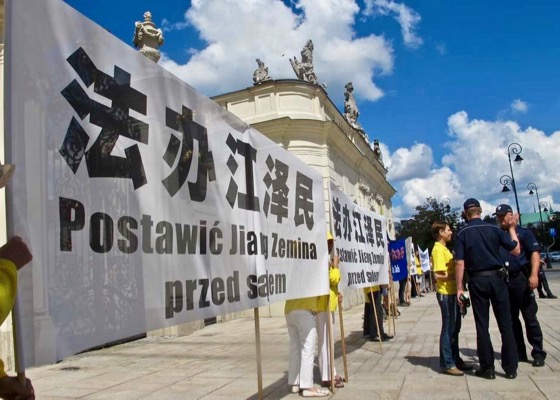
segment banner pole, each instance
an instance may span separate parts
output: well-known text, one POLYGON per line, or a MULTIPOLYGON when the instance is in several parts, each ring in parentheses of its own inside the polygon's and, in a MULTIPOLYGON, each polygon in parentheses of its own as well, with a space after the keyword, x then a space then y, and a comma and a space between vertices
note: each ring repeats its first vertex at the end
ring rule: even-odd
POLYGON ((257 369, 258 393, 258 399, 261 400, 263 399, 262 374, 261 351, 260 331, 260 327, 259 308, 255 306, 254 311, 255 331, 256 347, 257 369))
POLYGON ((335 394, 334 364, 334 344, 333 335, 332 318, 330 310, 331 306, 330 292, 329 295, 327 309, 327 325, 328 335, 329 363, 330 385, 331 391, 335 394))
POLYGON ((383 355, 382 340, 380 332, 380 329, 375 302, 373 289, 374 288, 370 287, 371 299, 372 307, 374 312, 375 324, 376 322, 380 350, 383 355))
POLYGON ((345 341, 344 326, 343 321, 342 304, 340 303, 338 304, 339 312, 339 320, 341 336, 341 344, 342 348, 343 362, 345 378, 345 382, 349 382, 348 373, 347 357, 346 350, 345 341))
POLYGON ((391 311, 395 311, 393 313, 393 321, 392 319, 393 327, 393 335, 396 335, 396 328, 395 319, 397 315, 398 308, 397 307, 395 292, 394 285, 394 281, 392 277, 392 273, 389 273, 390 284, 389 291, 390 289, 389 295, 389 299, 390 307, 391 311))
POLYGON ((21 335, 21 320, 19 311, 20 307, 18 297, 17 295, 12 312, 12 328, 13 332, 14 352, 15 369, 19 383, 26 387, 26 379, 24 363, 23 356, 24 358, 24 353, 22 344, 23 342, 21 335))
POLYGON ((388 332, 390 336, 392 334, 391 323, 391 322, 393 318, 392 308, 393 308, 391 299, 391 295, 392 289, 391 290, 392 284, 392 279, 390 275, 389 276, 389 283, 387 289, 387 312, 388 332))

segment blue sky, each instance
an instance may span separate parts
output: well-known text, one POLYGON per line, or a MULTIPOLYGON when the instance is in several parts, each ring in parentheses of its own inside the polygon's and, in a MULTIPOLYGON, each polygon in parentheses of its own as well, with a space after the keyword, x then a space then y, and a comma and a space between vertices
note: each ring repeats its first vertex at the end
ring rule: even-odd
POLYGON ((486 213, 502 202, 514 203, 513 194, 501 194, 500 176, 510 174, 506 150, 509 143, 520 143, 525 161, 514 169, 522 213, 532 212, 536 203, 525 188, 531 181, 538 185, 540 198, 556 209, 560 191, 560 27, 560 2, 545 0, 526 1, 482 0, 459 1, 437 0, 320 0, 211 0, 181 1, 65 0, 72 6, 127 43, 131 44, 135 21, 141 20, 144 11, 151 10, 155 24, 164 30, 163 58, 159 63, 208 96, 241 89, 251 85, 257 57, 266 63, 273 78, 295 78, 287 58, 298 54, 308 38, 314 40, 316 71, 320 82, 326 83, 329 95, 341 110, 345 83, 352 80, 360 111, 359 121, 371 140, 380 139, 390 182, 398 191, 393 200, 397 217, 406 217, 429 196, 450 199, 453 207, 460 207, 466 197, 479 197, 486 213))

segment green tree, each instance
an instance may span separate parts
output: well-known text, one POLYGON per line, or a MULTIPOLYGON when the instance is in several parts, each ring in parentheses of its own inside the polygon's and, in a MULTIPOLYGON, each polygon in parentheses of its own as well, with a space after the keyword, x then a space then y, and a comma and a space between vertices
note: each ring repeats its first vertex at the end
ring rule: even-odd
POLYGON ((411 219, 401 221, 401 224, 396 233, 397 238, 402 239, 411 237, 414 244, 419 246, 423 249, 427 248, 431 250, 435 241, 431 234, 431 226, 436 221, 443 221, 449 224, 454 233, 458 231, 463 224, 459 211, 442 202, 430 197, 422 204, 416 207, 416 212, 411 219))

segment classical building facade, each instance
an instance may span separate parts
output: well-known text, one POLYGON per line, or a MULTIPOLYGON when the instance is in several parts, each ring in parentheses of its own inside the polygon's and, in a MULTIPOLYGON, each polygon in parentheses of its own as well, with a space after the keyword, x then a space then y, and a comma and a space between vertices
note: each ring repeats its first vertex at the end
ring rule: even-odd
MULTIPOLYGON (((269 81, 237 91, 216 96, 212 99, 245 122, 251 125, 273 141, 322 173, 325 198, 326 219, 330 228, 329 182, 332 181, 354 200, 356 204, 386 217, 390 236, 394 238, 394 220, 391 200, 396 191, 386 179, 387 170, 362 131, 353 128, 329 98, 323 87, 303 80, 288 79, 269 81)), ((344 304, 346 307, 363 303, 362 291, 352 291, 345 294, 344 304)), ((283 313, 283 304, 273 304, 266 313, 261 310, 261 315, 279 315, 283 313)))
MULTIPOLYGON (((360 206, 374 211, 386 217, 390 234, 394 234, 394 223, 391 200, 396 191, 386 179, 387 170, 373 150, 370 144, 359 131, 349 125, 322 87, 305 81, 288 79, 264 82, 260 85, 213 97, 213 100, 284 148, 321 172, 324 179, 325 198, 328 203, 328 183, 333 181, 360 206)), ((325 209, 330 210, 327 203, 325 209)))

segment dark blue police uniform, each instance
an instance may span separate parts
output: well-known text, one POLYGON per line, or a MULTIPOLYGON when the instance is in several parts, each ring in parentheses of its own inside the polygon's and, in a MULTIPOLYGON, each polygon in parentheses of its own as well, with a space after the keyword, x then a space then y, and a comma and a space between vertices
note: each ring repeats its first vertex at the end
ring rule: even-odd
POLYGON ((509 279, 508 287, 513 330, 517 346, 517 353, 520 361, 527 361, 527 355, 521 323, 519 319, 520 310, 525 324, 527 338, 532 347, 531 354, 534 360, 533 364, 536 366, 543 366, 547 354, 543 349, 543 334, 537 316, 538 307, 533 290, 529 288, 528 277, 531 271, 531 255, 535 252, 539 252, 540 247, 534 235, 530 230, 518 227, 517 232, 521 248, 521 255, 515 256, 504 249, 501 250, 501 257, 508 263, 509 279))
POLYGON ((479 218, 472 218, 467 224, 456 236, 455 251, 455 260, 464 260, 469 279, 469 290, 477 334, 477 352, 480 364, 480 372, 494 370, 494 352, 489 332, 489 309, 491 303, 500 332, 502 341, 501 355, 503 368, 507 375, 515 377, 518 364, 516 344, 512 328, 507 284, 498 271, 503 268, 503 262, 500 255, 500 247, 504 247, 508 252, 516 248, 517 242, 513 241, 508 233, 497 226, 483 221, 479 218))

